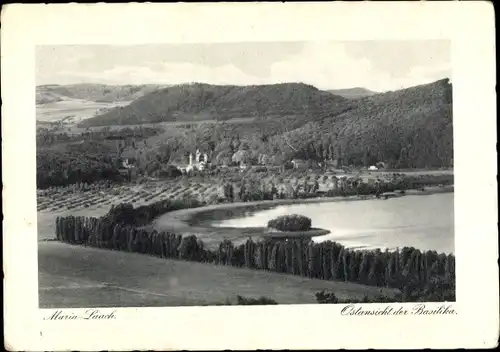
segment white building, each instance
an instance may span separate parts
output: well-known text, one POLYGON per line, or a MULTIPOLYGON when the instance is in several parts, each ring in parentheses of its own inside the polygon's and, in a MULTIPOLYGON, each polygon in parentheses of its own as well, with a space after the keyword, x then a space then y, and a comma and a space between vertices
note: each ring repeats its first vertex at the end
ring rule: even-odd
POLYGON ((189 155, 189 164, 184 168, 183 166, 182 170, 187 173, 197 170, 198 171, 203 171, 206 167, 206 165, 208 161, 208 156, 206 153, 202 154, 197 148, 194 158, 195 159, 193 162, 193 155, 191 152, 189 155))

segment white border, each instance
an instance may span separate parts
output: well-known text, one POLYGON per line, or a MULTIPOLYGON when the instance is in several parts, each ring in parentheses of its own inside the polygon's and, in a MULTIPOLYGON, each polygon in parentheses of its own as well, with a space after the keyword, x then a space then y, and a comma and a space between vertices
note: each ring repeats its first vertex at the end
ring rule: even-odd
POLYGON ((10 350, 105 350, 228 349, 451 348, 493 347, 497 344, 499 322, 497 229, 496 136, 494 10, 489 2, 342 2, 336 3, 147 4, 41 5, 8 5, 2 8, 2 134, 4 238, 4 298, 6 347, 10 350), (432 39, 447 38, 452 40, 455 156, 455 193, 457 292, 457 316, 341 317, 339 306, 307 305, 264 307, 119 308, 117 320, 96 322, 66 322, 43 321, 38 310, 37 287, 37 255, 35 177, 35 121, 34 46, 46 44, 135 44, 172 42, 228 42, 251 41, 432 39))

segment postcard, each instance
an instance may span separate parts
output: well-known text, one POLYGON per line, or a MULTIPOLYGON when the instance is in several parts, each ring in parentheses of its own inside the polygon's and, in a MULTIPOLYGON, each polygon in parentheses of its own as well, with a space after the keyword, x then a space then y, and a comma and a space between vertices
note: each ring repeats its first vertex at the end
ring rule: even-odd
POLYGON ((2 133, 4 236, 5 341, 7 350, 23 351, 331 349, 408 348, 492 348, 498 344, 499 325, 494 10, 488 2, 331 3, 81 4, 4 6, 2 13, 2 133))

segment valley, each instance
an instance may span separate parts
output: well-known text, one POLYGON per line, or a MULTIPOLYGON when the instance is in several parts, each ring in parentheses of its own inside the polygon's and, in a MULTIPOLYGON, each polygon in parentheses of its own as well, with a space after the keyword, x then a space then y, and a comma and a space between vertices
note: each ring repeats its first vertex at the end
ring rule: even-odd
MULTIPOLYGON (((370 259, 363 259, 354 248, 342 247, 341 252, 350 258, 351 274, 342 274, 335 265, 320 269, 311 267, 301 274, 288 262, 267 269, 275 272, 249 270, 266 268, 269 264, 241 258, 227 261, 222 254, 254 249, 247 241, 249 236, 260 242, 265 224, 255 224, 247 228, 223 228, 189 223, 189 213, 215 218, 236 216, 234 209, 284 204, 327 203, 374 199, 381 202, 390 197, 454 192, 451 84, 446 79, 393 92, 377 93, 361 89, 327 92, 298 82, 258 86, 221 86, 196 83, 184 85, 107 86, 103 85, 45 86, 37 88, 37 203, 41 269, 41 306, 57 306, 53 298, 72 304, 95 304, 105 292, 145 304, 162 305, 222 304, 240 294, 255 299, 264 296, 281 303, 315 302, 314 292, 333 290, 344 301, 397 299, 412 300, 420 293, 406 293, 407 278, 381 276, 370 281, 357 265, 389 265, 393 254, 368 251, 370 259), (226 291, 200 299, 200 284, 192 280, 181 288, 168 286, 151 289, 155 284, 146 280, 137 286, 114 282, 110 263, 121 255, 104 249, 123 249, 125 242, 107 239, 105 226, 116 226, 117 235, 132 243, 121 221, 146 234, 147 241, 128 251, 160 255, 179 280, 201 264, 207 272, 203 275, 228 287, 241 287, 238 292, 226 291), (58 282, 69 274, 57 269, 57 259, 76 266, 84 255, 94 255, 102 260, 102 271, 98 280, 85 270, 72 274, 75 287, 92 286, 85 295, 79 296, 78 289, 59 288, 58 282), (188 253, 160 254, 155 246, 157 233, 166 233, 164 239, 173 234, 204 243, 188 253), (278 293, 276 288, 285 273, 299 275, 303 289, 278 293), (237 277, 225 271, 238 270, 220 265, 247 267, 240 277, 254 277, 254 289, 244 289, 237 277), (72 248, 80 240, 80 231, 90 236, 84 244, 93 248, 72 248), (199 293, 184 301, 179 298, 188 287, 199 293), (186 255, 199 263, 177 262, 178 258, 186 255), (86 228, 90 220, 103 224, 97 229, 86 228), (219 215, 208 211, 214 208, 226 209, 219 215), (381 291, 379 285, 392 287, 395 291, 381 291), (124 208, 130 215, 118 221, 124 208), (53 242, 56 235, 66 239, 53 242), (70 225, 77 217, 80 225, 70 225), (358 284, 354 290, 344 285, 358 284), (159 225, 158 220, 163 214, 165 220, 159 225), (68 290, 77 296, 66 296, 68 290)), ((452 255, 437 256, 414 248, 402 267, 414 265, 411 270, 427 270, 427 275, 439 275, 411 261, 436 260, 440 263, 455 263, 452 255)), ((161 264, 134 256, 129 260, 147 276, 147 267, 161 264)), ((449 276, 439 278, 445 286, 440 297, 449 297, 449 276)), ((269 244, 272 261, 284 260, 279 251, 269 244)), ((332 251, 328 241, 313 247, 320 251, 332 251)), ((326 260, 314 255, 310 260, 326 260)), ((418 290, 429 284, 424 280, 418 290)))

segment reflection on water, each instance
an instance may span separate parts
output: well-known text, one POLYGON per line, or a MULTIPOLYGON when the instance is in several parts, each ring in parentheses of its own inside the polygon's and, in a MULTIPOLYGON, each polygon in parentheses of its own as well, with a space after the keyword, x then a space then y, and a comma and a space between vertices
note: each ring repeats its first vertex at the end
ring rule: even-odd
POLYGON ((281 206, 268 210, 259 211, 248 216, 215 222, 211 225, 222 227, 249 227, 266 226, 267 222, 276 216, 295 213, 311 217, 313 226, 330 230, 330 234, 313 239, 318 242, 326 240, 336 241, 348 247, 355 248, 392 248, 410 246, 425 250, 435 250, 439 252, 454 253, 454 220, 453 193, 445 193, 425 196, 408 196, 386 200, 372 200, 290 205, 281 206))

